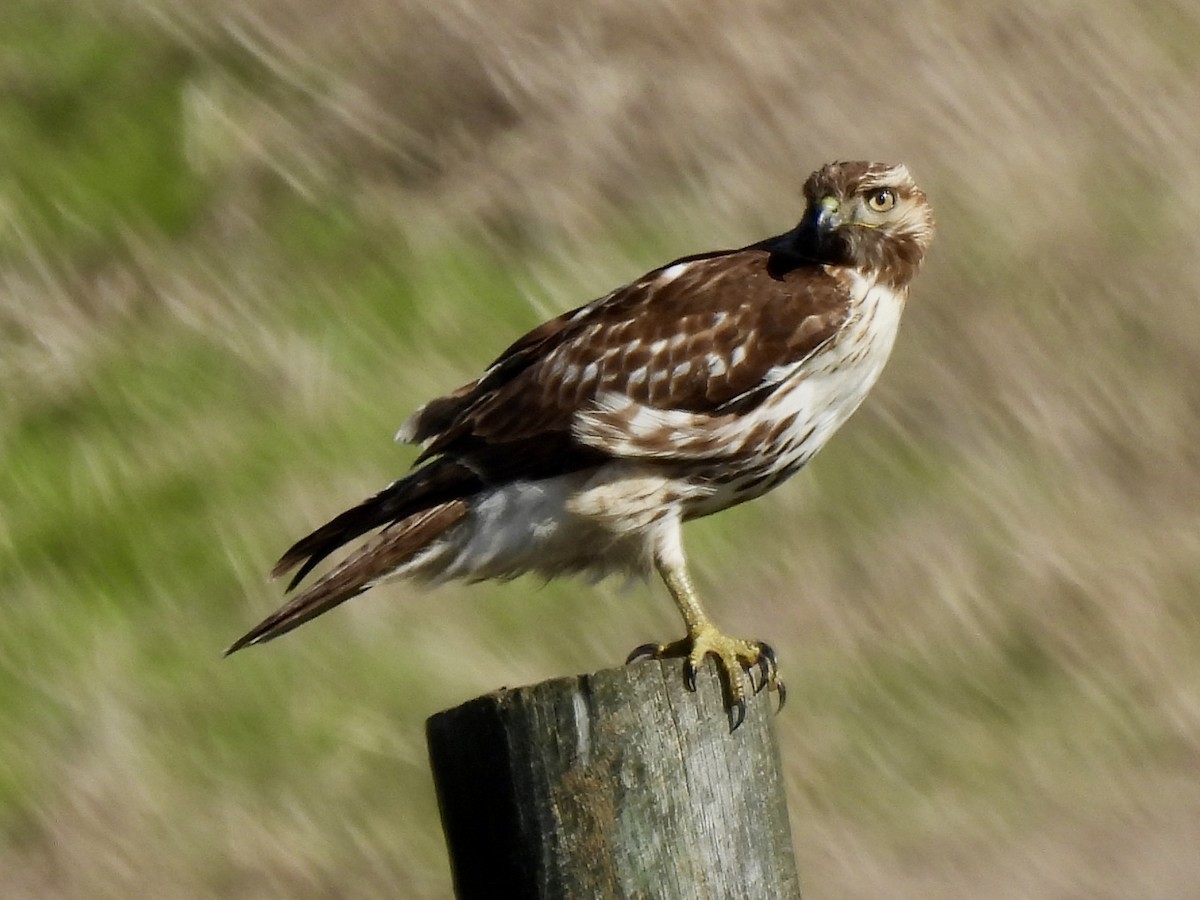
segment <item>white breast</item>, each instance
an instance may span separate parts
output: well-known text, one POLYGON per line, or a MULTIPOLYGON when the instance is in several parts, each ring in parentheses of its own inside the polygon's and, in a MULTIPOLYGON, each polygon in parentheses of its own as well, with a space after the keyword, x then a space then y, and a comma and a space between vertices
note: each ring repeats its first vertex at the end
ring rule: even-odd
POLYGON ((857 409, 876 382, 892 352, 907 294, 850 273, 846 276, 853 300, 853 313, 834 340, 808 358, 798 363, 779 381, 779 387, 759 407, 728 424, 723 444, 744 454, 745 462, 732 477, 715 476, 718 489, 711 496, 693 502, 687 512, 690 517, 705 515, 761 495, 798 471, 857 409), (779 435, 771 440, 751 445, 748 438, 757 431, 761 435, 764 422, 779 435))

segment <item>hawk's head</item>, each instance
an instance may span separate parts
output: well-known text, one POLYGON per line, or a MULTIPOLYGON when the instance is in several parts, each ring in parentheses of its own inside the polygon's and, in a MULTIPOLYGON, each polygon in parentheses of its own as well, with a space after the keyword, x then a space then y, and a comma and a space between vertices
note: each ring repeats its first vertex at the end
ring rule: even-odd
POLYGON ((934 221, 926 196, 915 184, 905 166, 863 162, 836 162, 828 164, 810 176, 804 187, 807 207, 797 233, 803 254, 826 263, 850 266, 894 287, 903 287, 915 276, 933 235, 934 221))

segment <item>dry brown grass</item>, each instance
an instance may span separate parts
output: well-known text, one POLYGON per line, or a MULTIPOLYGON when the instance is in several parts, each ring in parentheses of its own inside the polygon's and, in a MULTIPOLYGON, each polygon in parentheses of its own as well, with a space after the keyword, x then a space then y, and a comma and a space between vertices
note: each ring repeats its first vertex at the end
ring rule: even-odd
MULTIPOLYGON (((948 0, 889 7, 861 2, 467 2, 141 0, 120 10, 128 26, 174 40, 204 62, 180 109, 190 153, 222 185, 190 246, 145 246, 136 268, 187 326, 210 333, 312 403, 307 416, 346 402, 317 345, 271 319, 270 274, 244 248, 270 191, 284 188, 398 228, 418 254, 464 237, 502 247, 542 312, 583 301, 672 252, 742 242, 791 223, 802 177, 831 157, 906 161, 933 199, 941 229, 889 371, 867 407, 805 478, 730 520, 751 533, 769 522, 776 551, 749 556, 756 540, 717 525, 698 528, 702 579, 722 619, 784 647, 794 700, 780 720, 806 897, 1185 897, 1200 883, 1200 610, 1200 278, 1194 226, 1200 219, 1200 13, 1190 4, 1017 3, 994 9, 948 0), (209 280, 204 255, 223 255, 227 266, 209 280)), ((384 815, 340 825, 330 852, 329 819, 306 793, 263 810, 217 789, 215 801, 181 795, 143 722, 124 731, 120 721, 137 699, 99 696, 79 713, 115 742, 87 748, 62 771, 79 788, 42 822, 44 840, 0 855, 21 891, 38 896, 325 896, 447 895, 421 763, 418 715, 385 745, 410 768, 417 820, 390 833, 384 815), (194 804, 206 810, 196 847, 179 846, 158 833, 194 804), (233 858, 238 880, 214 882, 206 866, 214 854, 233 858), (136 850, 144 841, 157 847, 152 866, 136 850)), ((474 662, 430 703, 617 657, 639 627, 672 628, 666 609, 644 612, 619 634, 613 620, 650 601, 649 594, 572 607, 564 648, 529 657, 480 631, 466 594, 394 614, 406 623, 361 624, 363 652, 387 652, 369 633, 420 632, 474 662)), ((6 274, 5 316, 28 318, 59 354, 38 361, 49 385, 86 371, 87 345, 104 335, 88 323, 129 314, 123 268, 101 273, 99 307, 85 310, 40 267, 29 264, 6 274)), ((442 361, 439 350, 498 337, 481 314, 487 302, 436 298, 422 315, 432 337, 418 375, 397 389, 406 399, 449 386, 495 347, 442 361)), ((331 480, 286 493, 314 521, 364 486, 331 480)), ((382 720, 363 713, 364 729, 377 741, 382 720)))

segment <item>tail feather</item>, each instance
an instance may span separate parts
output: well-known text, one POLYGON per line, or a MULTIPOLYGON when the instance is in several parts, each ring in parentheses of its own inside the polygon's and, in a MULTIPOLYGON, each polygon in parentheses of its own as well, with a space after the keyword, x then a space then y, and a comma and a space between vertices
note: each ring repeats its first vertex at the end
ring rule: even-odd
POLYGON ((447 460, 439 460, 395 482, 356 506, 340 514, 296 543, 285 552, 271 571, 271 577, 280 577, 299 565, 298 570, 290 581, 286 590, 291 591, 322 561, 342 546, 376 528, 398 521, 443 502, 468 496, 483 487, 478 477, 463 465, 447 460))
POLYGON ((271 578, 280 577, 295 567, 300 566, 289 582, 286 591, 290 592, 322 561, 338 548, 368 532, 387 523, 389 518, 384 512, 380 498, 397 487, 398 483, 389 486, 385 491, 342 513, 289 548, 271 570, 271 578))
POLYGON ((466 500, 456 499, 421 511, 389 525, 376 537, 302 593, 295 597, 232 644, 225 652, 227 656, 247 646, 265 642, 288 632, 361 593, 399 568, 467 515, 469 508, 466 500))

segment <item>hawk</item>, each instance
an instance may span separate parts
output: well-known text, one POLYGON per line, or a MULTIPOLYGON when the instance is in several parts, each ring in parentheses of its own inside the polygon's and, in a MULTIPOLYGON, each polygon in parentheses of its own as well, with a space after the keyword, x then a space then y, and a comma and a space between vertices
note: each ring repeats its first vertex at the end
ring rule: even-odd
POLYGON ((784 233, 741 248, 683 257, 530 331, 505 350, 477 379, 417 409, 396 437, 423 448, 412 472, 304 537, 284 553, 271 574, 277 577, 297 568, 289 592, 325 557, 368 532, 378 532, 338 565, 234 643, 226 653, 278 637, 385 580, 404 577, 428 583, 581 573, 593 576, 658 570, 685 623, 685 637, 670 643, 643 645, 629 657, 684 658, 684 682, 694 691, 697 668, 711 655, 720 668, 733 729, 745 718, 747 688, 775 690, 785 700, 774 652, 762 641, 734 638, 719 630, 702 606, 686 566, 681 529, 684 522, 751 500, 774 488, 802 468, 864 400, 890 356, 908 291, 932 239, 934 224, 929 203, 903 165, 835 161, 812 174, 803 188, 807 206, 798 225, 784 233))

